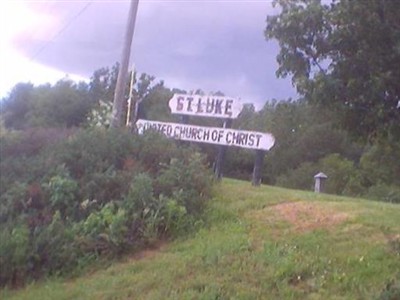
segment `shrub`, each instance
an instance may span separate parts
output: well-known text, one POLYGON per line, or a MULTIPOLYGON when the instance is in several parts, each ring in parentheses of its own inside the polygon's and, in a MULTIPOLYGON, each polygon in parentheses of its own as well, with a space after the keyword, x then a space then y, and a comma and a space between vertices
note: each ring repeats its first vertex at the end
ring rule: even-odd
POLYGON ((98 255, 102 254, 113 256, 122 252, 127 249, 127 240, 126 240, 128 216, 125 210, 117 207, 117 206, 113 201, 105 205, 100 211, 92 212, 88 217, 88 218, 81 223, 78 230, 86 238, 85 252, 94 252, 98 255))
POLYGON ((394 142, 384 141, 377 141, 366 149, 360 160, 360 166, 364 177, 369 185, 375 185, 381 183, 389 185, 400 185, 400 144, 398 141, 394 142))
POLYGON ((212 181, 212 177, 204 163, 204 157, 197 153, 192 153, 188 151, 180 158, 171 159, 170 164, 164 167, 156 179, 156 190, 168 197, 171 197, 177 200, 178 204, 186 208, 187 212, 190 214, 196 214, 201 213, 205 203, 204 200, 210 196, 212 181))
POLYGON ((306 162, 300 165, 300 167, 282 176, 278 177, 277 181, 277 185, 290 188, 304 189, 308 190, 313 188, 314 176, 317 172, 323 171, 328 177, 325 187, 325 192, 335 194, 361 194, 364 189, 361 184, 359 173, 357 169, 355 168, 354 163, 342 157, 338 154, 331 154, 315 163, 306 162))
POLYGON ((47 274, 62 274, 72 270, 77 264, 79 257, 83 255, 76 246, 75 241, 75 234, 71 227, 64 223, 60 212, 56 211, 52 217, 51 223, 46 226, 36 226, 32 232, 30 254, 30 263, 31 265, 30 276, 37 278, 47 274))
POLYGON ((0 284, 3 285, 9 283, 14 286, 19 286, 25 281, 26 273, 28 272, 29 246, 29 230, 25 224, 17 224, 16 225, 3 228, 0 232, 0 266, 1 264, 0 273, 0 284))
POLYGON ((123 202, 123 207, 126 208, 129 213, 135 213, 140 216, 146 211, 153 209, 153 206, 155 206, 155 200, 153 188, 153 181, 149 175, 145 173, 140 173, 134 177, 130 185, 129 191, 123 202))
POLYGON ((349 183, 352 177, 353 179, 356 172, 354 164, 350 161, 342 157, 338 154, 330 154, 324 158, 319 161, 319 169, 329 176, 326 182, 325 192, 329 193, 341 195, 343 194, 346 188, 350 188, 349 183))
POLYGON ((365 197, 370 199, 375 200, 393 203, 400 203, 400 188, 397 186, 392 185, 392 186, 384 184, 376 184, 378 185, 374 185, 369 188, 367 193, 366 193, 365 197))
POLYGON ((63 139, 48 139, 55 142, 29 149, 18 148, 14 145, 24 145, 24 134, 7 137, 6 154, 1 158, 0 217, 1 232, 0 258, 6 267, 0 274, 0 285, 13 284, 51 274, 67 274, 76 267, 103 256, 114 257, 132 249, 151 243, 162 237, 171 237, 190 229, 201 214, 211 189, 211 177, 202 157, 191 148, 177 147, 175 143, 153 132, 139 136, 122 129, 91 128, 79 131, 63 139), (16 157, 13 150, 21 154, 16 157))
POLYGON ((53 211, 60 211, 63 218, 69 216, 76 217, 76 212, 78 208, 79 204, 76 198, 78 191, 78 185, 76 181, 72 179, 66 171, 65 172, 63 166, 62 168, 64 174, 51 177, 46 187, 48 191, 49 195, 49 201, 53 211))
POLYGON ((314 181, 313 177, 318 171, 318 166, 314 163, 306 162, 301 164, 298 168, 284 175, 278 176, 276 185, 289 188, 311 190, 313 186, 313 181, 314 181))

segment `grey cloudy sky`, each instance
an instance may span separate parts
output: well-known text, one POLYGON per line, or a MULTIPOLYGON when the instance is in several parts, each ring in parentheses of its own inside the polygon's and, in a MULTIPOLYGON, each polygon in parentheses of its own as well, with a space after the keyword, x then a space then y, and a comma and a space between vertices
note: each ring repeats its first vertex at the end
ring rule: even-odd
MULTIPOLYGON (((270 1, 253 0, 207 1, 186 0, 178 1, 161 1, 140 0, 133 43, 131 60, 138 72, 145 72, 165 81, 166 86, 191 90, 199 88, 206 92, 221 91, 230 96, 242 98, 246 102, 254 102, 259 105, 272 98, 283 99, 297 95, 289 80, 276 79, 275 72, 277 67, 276 58, 278 47, 275 42, 265 40, 263 32, 266 25, 266 16, 274 12, 270 1)), ((61 71, 66 74, 75 74, 87 78, 98 68, 112 65, 120 59, 130 1, 71 1, 22 1, 33 16, 41 16, 40 22, 14 34, 10 40, 15 51, 36 62, 61 71)))

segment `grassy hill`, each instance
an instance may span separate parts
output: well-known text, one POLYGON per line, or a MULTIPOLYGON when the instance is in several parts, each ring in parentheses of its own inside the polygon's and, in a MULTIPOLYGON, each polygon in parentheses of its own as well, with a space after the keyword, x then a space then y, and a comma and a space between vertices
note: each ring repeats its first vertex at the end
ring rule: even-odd
POLYGON ((0 294, 1 299, 225 299, 398 299, 400 291, 400 206, 358 199, 324 195, 265 186, 254 188, 247 182, 225 179, 217 188, 216 197, 212 200, 204 227, 190 237, 169 243, 160 244, 157 248, 138 253, 108 267, 71 280, 51 279, 34 284, 18 291, 3 290, 0 294))

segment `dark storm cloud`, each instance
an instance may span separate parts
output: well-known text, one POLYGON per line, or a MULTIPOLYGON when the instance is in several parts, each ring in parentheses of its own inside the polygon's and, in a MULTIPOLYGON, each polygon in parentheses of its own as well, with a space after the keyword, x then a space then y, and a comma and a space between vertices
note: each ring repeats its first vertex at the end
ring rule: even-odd
MULTIPOLYGON (((145 72, 165 81, 168 86, 190 90, 199 88, 207 92, 219 90, 229 95, 242 97, 245 101, 262 103, 271 98, 281 99, 294 96, 295 92, 288 81, 275 79, 277 45, 273 42, 266 42, 263 33, 265 26, 266 15, 273 12, 270 1, 144 1, 140 2, 132 50, 132 60, 138 72, 145 72)), ((29 39, 29 36, 20 37, 16 42, 17 47, 28 56, 36 55, 35 60, 69 73, 73 73, 89 77, 98 68, 111 65, 120 60, 122 45, 129 6, 129 2, 94 2, 78 17, 73 19, 87 4, 82 2, 63 2, 47 8, 54 14, 59 14, 64 20, 64 27, 68 20, 73 20, 62 33, 50 42, 29 39)))

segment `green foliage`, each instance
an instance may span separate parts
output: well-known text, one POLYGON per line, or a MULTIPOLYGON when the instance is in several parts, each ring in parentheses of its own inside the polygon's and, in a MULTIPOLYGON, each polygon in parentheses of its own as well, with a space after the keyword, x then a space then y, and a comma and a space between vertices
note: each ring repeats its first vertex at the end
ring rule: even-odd
POLYGON ((16 85, 10 94, 5 100, 4 108, 1 112, 4 117, 6 127, 16 129, 24 129, 32 127, 69 127, 78 126, 84 122, 87 114, 93 105, 93 101, 90 97, 88 90, 88 86, 82 82, 77 84, 69 80, 64 79, 59 81, 53 86, 48 84, 36 87, 30 84, 20 84, 16 85))
POLYGON ((204 158, 198 153, 193 153, 189 150, 180 158, 172 159, 169 165, 161 171, 156 180, 157 190, 169 197, 175 198, 178 202, 178 204, 185 207, 189 214, 196 214, 202 211, 204 206, 204 200, 210 196, 210 187, 212 186, 211 177, 204 163, 204 158))
POLYGON ((126 198, 124 200, 123 205, 127 210, 127 211, 131 213, 136 212, 142 213, 145 211, 150 211, 151 207, 155 201, 153 187, 153 181, 149 175, 145 173, 142 173, 135 176, 132 181, 129 191, 126 198))
POLYGON ((400 2, 389 0, 371 0, 357 1, 345 0, 328 3, 318 0, 277 0, 273 2, 281 9, 279 14, 268 16, 265 34, 268 39, 275 39, 279 42, 280 50, 277 59, 279 66, 276 74, 281 77, 292 76, 292 80, 300 94, 305 96, 306 100, 313 103, 322 103, 340 112, 344 126, 355 136, 367 138, 379 132, 385 135, 399 136, 400 112, 398 108, 400 72, 397 66, 400 62, 399 42, 400 32, 398 21, 400 17, 400 2))
POLYGON ((29 112, 32 106, 32 94, 34 89, 32 84, 28 83, 18 83, 12 90, 7 98, 1 101, 4 101, 1 106, 1 114, 4 119, 4 124, 7 128, 11 128, 18 129, 26 128, 29 118, 29 112))
POLYGON ((309 162, 305 162, 295 169, 291 171, 284 175, 279 176, 276 183, 279 186, 290 188, 308 190, 312 190, 314 181, 313 177, 318 171, 318 166, 314 163, 309 162))
POLYGON ((105 102, 101 100, 99 100, 99 102, 97 106, 92 109, 87 117, 87 123, 89 127, 93 127, 97 126, 100 127, 108 127, 110 126, 110 122, 112 111, 112 103, 110 102, 105 102))
POLYGON ((49 194, 49 201, 52 208, 55 211, 60 210, 62 218, 68 216, 66 215, 73 216, 74 212, 77 208, 76 196, 77 196, 79 186, 76 181, 72 179, 66 171, 65 168, 61 168, 60 173, 64 173, 64 174, 51 177, 46 187, 49 194))
POLYGON ((183 232, 187 232, 190 227, 194 225, 190 223, 193 221, 188 214, 186 208, 178 203, 178 201, 174 199, 167 199, 165 202, 164 212, 165 218, 165 232, 171 232, 171 234, 177 236, 183 232))
POLYGON ((360 165, 364 177, 368 184, 373 185, 382 183, 390 185, 391 184, 400 186, 400 179, 398 174, 400 174, 400 143, 397 141, 383 140, 379 140, 367 148, 360 160, 360 165))
POLYGON ((172 141, 153 133, 142 136, 135 135, 124 129, 91 128, 62 135, 58 132, 44 131, 38 135, 43 143, 31 145, 24 139, 30 139, 26 132, 16 133, 11 132, 2 137, 1 180, 0 212, 0 237, 6 241, 0 245, 0 258, 5 267, 0 275, 0 285, 18 285, 30 280, 53 274, 60 275, 68 274, 76 268, 103 257, 116 257, 132 249, 139 249, 162 238, 173 237, 188 231, 200 216, 211 189, 211 180, 202 156, 191 149, 179 148, 172 141))
POLYGON ((346 159, 337 154, 332 154, 322 159, 319 163, 319 167, 325 174, 329 174, 326 182, 325 191, 328 193, 336 194, 340 195, 343 194, 351 178, 355 176, 356 171, 353 162, 346 159))
POLYGON ((80 252, 75 243, 75 232, 63 220, 59 211, 55 211, 50 223, 46 226, 38 226, 31 230, 32 234, 30 242, 30 260, 31 268, 29 277, 38 278, 46 274, 62 274, 72 270, 77 264, 79 260, 79 257, 84 255, 84 253, 80 252))
POLYGON ((219 183, 214 199, 207 204, 206 225, 189 237, 155 247, 138 255, 110 264, 94 272, 86 272, 75 280, 63 280, 50 278, 43 282, 34 283, 23 289, 15 291, 6 290, 0 291, 0 297, 7 299, 30 300, 51 299, 154 299, 336 299, 370 299, 391 300, 398 299, 400 262, 398 253, 399 243, 389 247, 386 237, 397 236, 400 231, 400 207, 392 204, 359 199, 283 189, 264 185, 255 188, 248 182, 226 179, 219 183))
POLYGON ((1 239, 0 248, 0 283, 8 282, 14 286, 18 286, 23 282, 29 267, 28 263, 29 255, 29 230, 26 225, 20 224, 13 224, 14 226, 3 227, 0 231, 0 241, 1 239))
POLYGON ((374 185, 369 188, 365 196, 367 198, 375 200, 393 203, 400 203, 400 187, 392 185, 392 186, 381 183, 381 184, 374 185))
POLYGON ((120 254, 127 248, 126 235, 128 230, 127 223, 129 218, 125 210, 116 206, 114 202, 108 202, 101 210, 93 212, 83 221, 80 227, 81 233, 87 238, 87 244, 84 251, 90 252, 88 251, 94 252, 98 255, 100 254, 113 255, 120 254))
POLYGON ((279 177, 277 181, 277 185, 298 189, 313 190, 314 180, 314 175, 321 171, 328 175, 324 189, 324 192, 341 195, 342 194, 346 194, 353 195, 358 193, 356 178, 357 174, 358 174, 353 162, 342 157, 338 154, 331 154, 314 163, 308 162, 304 163, 294 170, 286 174, 279 177))

